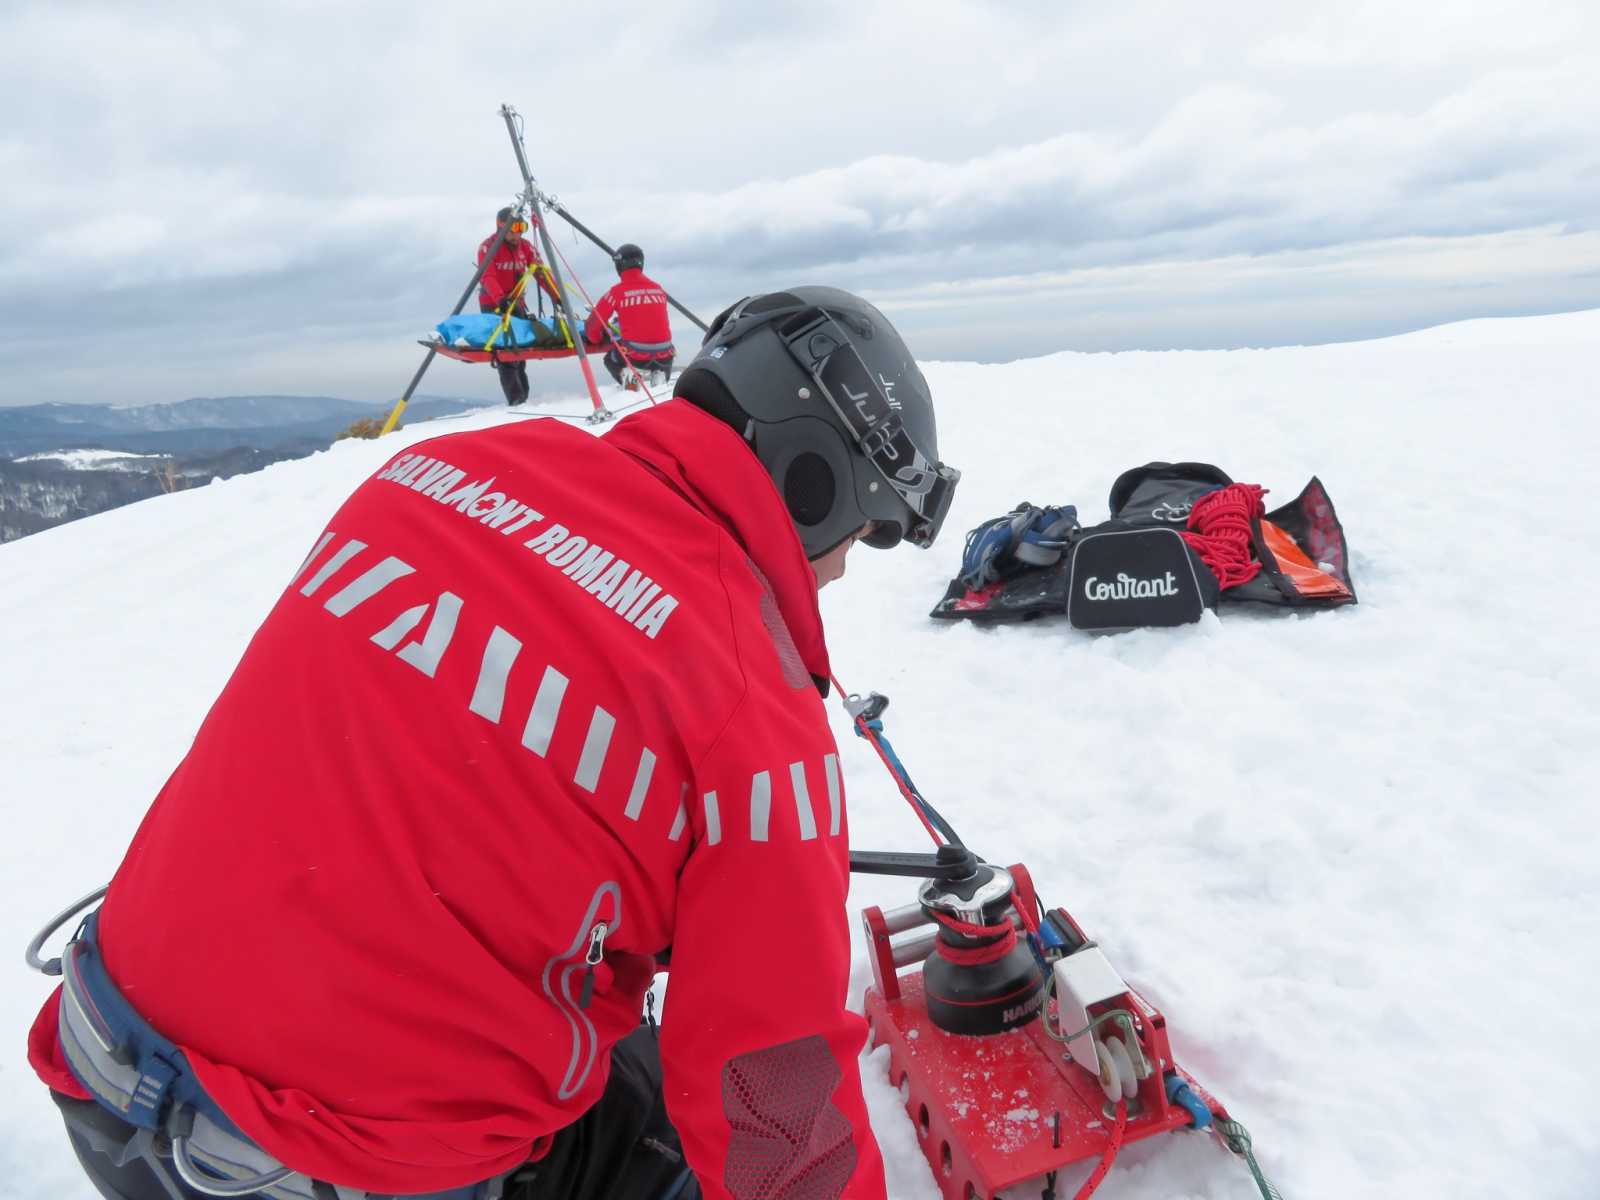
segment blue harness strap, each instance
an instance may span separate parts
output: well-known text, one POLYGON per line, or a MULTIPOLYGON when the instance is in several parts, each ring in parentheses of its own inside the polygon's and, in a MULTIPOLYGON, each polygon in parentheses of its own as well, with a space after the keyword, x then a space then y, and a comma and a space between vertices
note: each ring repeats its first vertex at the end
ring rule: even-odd
MULTIPOLYGON (((142 1137, 147 1145, 152 1133, 165 1133, 172 1142, 172 1156, 144 1154, 157 1174, 173 1171, 191 1190, 207 1196, 262 1196, 272 1200, 396 1200, 400 1198, 315 1181, 280 1164, 240 1131, 202 1088, 179 1047, 158 1032, 127 1002, 104 968, 97 940, 97 913, 91 913, 61 959, 63 986, 58 1027, 61 1045, 72 1073, 101 1107, 130 1126, 130 1143, 142 1137)), ((503 1194, 504 1177, 454 1189, 405 1196, 403 1200, 497 1200, 503 1194)))
POLYGON ((645 342, 629 339, 614 335, 613 340, 624 349, 641 354, 660 354, 674 351, 675 345, 673 341, 651 342, 645 342))
POLYGON ((105 971, 97 940, 97 913, 92 913, 63 956, 63 993, 58 1026, 68 1064, 81 1084, 105 1106, 137 1128, 160 1130, 170 1106, 187 1106, 238 1137, 238 1130, 201 1088, 178 1047, 151 1027, 127 1002, 105 971))

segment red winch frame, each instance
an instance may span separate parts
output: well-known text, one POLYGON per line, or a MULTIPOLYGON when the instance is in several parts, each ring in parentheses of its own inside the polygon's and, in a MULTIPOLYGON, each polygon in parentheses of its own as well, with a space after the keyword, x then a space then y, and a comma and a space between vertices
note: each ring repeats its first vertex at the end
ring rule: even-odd
MULTIPOLYGON (((442 356, 466 363, 499 363, 566 358, 575 356, 578 352, 577 346, 553 347, 506 346, 488 350, 478 347, 460 347, 429 339, 418 339, 419 343, 442 356)), ((604 348, 585 341, 585 348, 594 351, 604 348)))
MULTIPOLYGON (((895 961, 897 949, 905 966, 918 951, 907 942, 929 944, 926 935, 895 945, 882 909, 868 906, 863 914, 875 982, 865 994, 865 1010, 875 1046, 889 1046, 888 1078, 898 1087, 945 1200, 993 1200, 998 1191, 1105 1154, 1113 1141, 1115 1114, 1098 1079, 1074 1062, 1066 1047, 1044 1031, 1043 1019, 1056 1020, 1055 1008, 1022 1027, 992 1036, 955 1035, 935 1027, 927 1013, 921 969, 900 976, 895 961)), ((1124 1144, 1192 1125, 1190 1112, 1168 1100, 1163 1079, 1172 1071, 1180 1075, 1220 1121, 1227 1112, 1173 1061, 1163 1015, 1130 987, 1126 993, 1092 1007, 1093 1014, 1121 1007, 1132 1019, 1138 1043, 1152 1069, 1128 1104, 1124 1144)), ((1031 912, 1039 909, 1031 879, 1024 866, 1012 865, 1017 900, 1031 912)), ((1082 937, 1083 930, 1062 908, 1056 911, 1082 937)))

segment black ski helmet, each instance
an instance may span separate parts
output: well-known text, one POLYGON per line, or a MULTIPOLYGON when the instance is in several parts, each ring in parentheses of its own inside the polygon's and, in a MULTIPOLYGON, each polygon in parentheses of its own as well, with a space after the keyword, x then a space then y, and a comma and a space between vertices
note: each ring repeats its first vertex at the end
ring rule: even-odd
POLYGON ((818 558, 871 521, 875 527, 863 540, 875 547, 888 549, 903 539, 929 547, 939 532, 961 473, 938 460, 935 417, 927 382, 900 336, 878 309, 855 295, 831 287, 807 286, 742 299, 713 320, 699 352, 678 379, 674 392, 732 426, 750 445, 780 490, 809 558, 818 558))
POLYGON ((642 269, 644 262, 644 255, 642 250, 638 245, 631 243, 624 243, 617 248, 613 256, 614 265, 619 275, 627 269, 636 268, 642 269))

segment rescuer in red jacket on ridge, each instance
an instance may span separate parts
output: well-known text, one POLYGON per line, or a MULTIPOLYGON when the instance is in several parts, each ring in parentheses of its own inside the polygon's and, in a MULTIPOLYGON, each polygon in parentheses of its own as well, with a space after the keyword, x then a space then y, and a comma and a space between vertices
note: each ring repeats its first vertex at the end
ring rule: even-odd
POLYGON ((611 343, 603 361, 614 380, 631 390, 637 385, 633 370, 623 380, 629 362, 638 373, 659 372, 663 378, 669 376, 675 355, 666 292, 643 272, 644 255, 638 246, 628 242, 618 248, 613 260, 620 280, 600 298, 585 323, 584 338, 592 345, 611 343), (618 328, 610 326, 614 317, 618 328))
POLYGON ((848 1009, 848 825, 839 760, 823 707, 829 670, 816 589, 841 574, 851 545, 932 544, 960 474, 938 462, 933 408, 922 373, 883 314, 847 292, 808 286, 744 300, 718 318, 669 402, 626 419, 603 439, 551 419, 437 437, 400 450, 353 494, 314 541, 146 817, 103 900, 63 953, 61 979, 30 1033, 30 1061, 52 1090, 82 1164, 105 1197, 145 1200, 259 1191, 278 1200, 490 1200, 881 1199, 885 1186, 857 1075, 865 1023, 848 1009), (670 984, 659 1028, 640 1019, 653 975, 670 955, 670 984))
MULTIPOLYGON (((524 237, 529 227, 526 219, 509 206, 496 213, 497 231, 505 228, 505 236, 493 261, 484 271, 479 282, 480 311, 527 318, 527 288, 513 299, 513 293, 527 269, 543 262, 532 242, 524 237)), ((525 403, 530 393, 526 361, 496 363, 496 368, 508 405, 515 406, 525 403)), ((541 269, 527 287, 538 286, 559 305, 559 300, 547 273, 541 269)), ((494 243, 496 234, 480 242, 476 262, 482 264, 494 243)))

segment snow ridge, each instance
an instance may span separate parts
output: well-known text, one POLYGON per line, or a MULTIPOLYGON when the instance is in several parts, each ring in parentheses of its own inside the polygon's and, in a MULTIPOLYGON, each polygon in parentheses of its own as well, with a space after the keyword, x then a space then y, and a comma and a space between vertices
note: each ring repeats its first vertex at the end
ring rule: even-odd
MULTIPOLYGON (((854 550, 847 578, 822 594, 834 665, 848 688, 890 693, 887 727, 912 774, 973 846, 994 862, 1026 862, 1046 902, 1066 905, 1168 1019, 1178 1056, 1252 1131, 1263 1167, 1291 1198, 1594 1196, 1600 1145, 1589 1111, 1600 1033, 1600 855, 1595 854, 1600 566, 1591 550, 1595 437, 1600 420, 1600 312, 1465 325, 1361 344, 1235 352, 1072 354, 995 366, 932 364, 942 455, 965 472, 944 539, 932 552, 854 550), (1359 606, 1309 616, 1232 610, 1185 629, 1088 638, 1055 621, 997 630, 935 624, 926 615, 957 566, 963 531, 1019 502, 1076 503, 1086 523, 1099 519, 1115 475, 1149 459, 1210 461, 1286 500, 1315 472, 1325 481, 1349 535, 1359 606)), ((0 747, 9 836, 0 843, 0 943, 16 950, 50 913, 106 880, 256 626, 345 494, 398 450, 435 433, 523 419, 496 412, 447 419, 131 506, 0 546, 0 747)), ((14 966, 0 1005, 0 1197, 94 1200, 23 1057, 24 1033, 48 986, 14 966)), ((1256 1194, 1244 1167, 1206 1137, 1175 1136, 1127 1148, 1099 1193, 1108 1200, 1246 1199, 1256 1194)), ((857 848, 918 849, 920 833, 876 761, 832 709, 857 848)), ((862 1059, 867 1095, 895 1197, 931 1200, 939 1193, 877 1050, 862 1059)), ((859 878, 851 906, 908 902, 907 881, 859 878)), ((853 1004, 871 976, 858 941, 853 1004)), ((1025 1097, 994 1118, 1027 1121, 1025 1097)))

